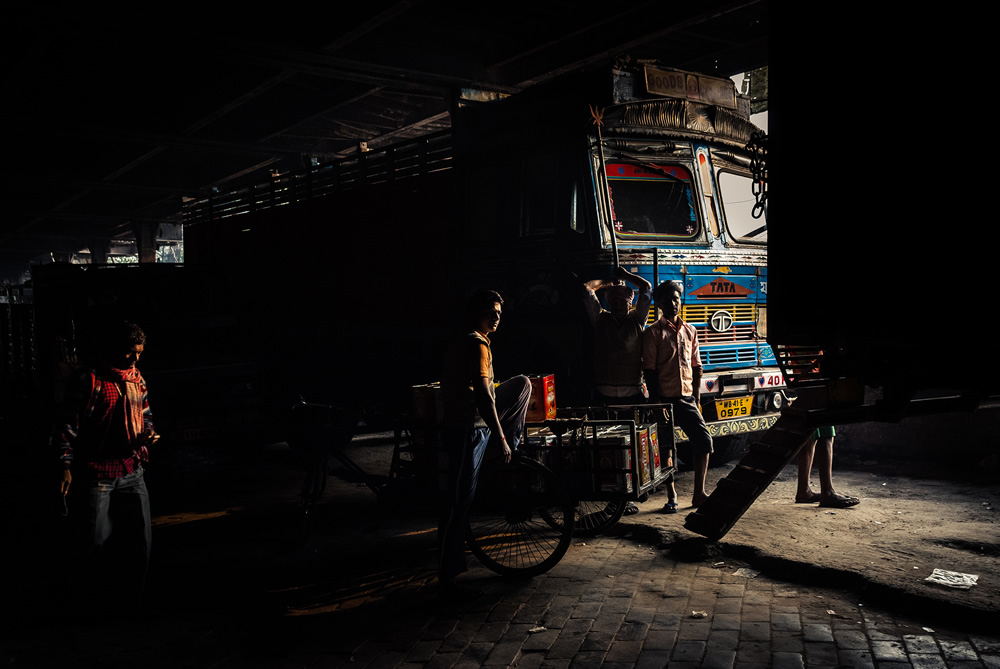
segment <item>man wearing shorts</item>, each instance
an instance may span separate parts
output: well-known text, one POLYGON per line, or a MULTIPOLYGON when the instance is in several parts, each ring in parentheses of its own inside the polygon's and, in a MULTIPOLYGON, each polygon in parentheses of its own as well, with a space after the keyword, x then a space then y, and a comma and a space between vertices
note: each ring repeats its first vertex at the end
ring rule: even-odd
POLYGON ((856 497, 838 494, 834 489, 832 478, 833 444, 836 432, 832 425, 818 429, 801 448, 798 457, 798 482, 795 503, 819 503, 820 507, 845 508, 858 504, 860 500, 856 497), (814 458, 820 475, 820 492, 816 493, 811 488, 809 480, 814 458))

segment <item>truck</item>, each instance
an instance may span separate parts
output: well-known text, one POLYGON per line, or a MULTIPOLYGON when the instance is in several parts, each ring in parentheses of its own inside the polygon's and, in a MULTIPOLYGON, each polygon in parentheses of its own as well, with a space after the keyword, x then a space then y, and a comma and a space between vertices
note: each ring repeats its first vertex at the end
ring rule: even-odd
MULTIPOLYGON (((578 299, 581 281, 608 276, 618 264, 652 283, 676 280, 684 286, 682 318, 697 328, 704 374, 701 388, 702 410, 716 443, 713 465, 730 459, 754 433, 769 429, 791 398, 767 338, 767 288, 766 135, 750 121, 750 99, 738 94, 733 80, 670 68, 656 62, 620 59, 611 66, 573 74, 506 99, 484 102, 460 101, 452 113, 465 276, 505 296, 505 322, 494 343, 495 359, 543 373, 554 372, 559 405, 585 404, 589 398, 588 329, 578 299)), ((654 303, 646 321, 651 324, 658 317, 654 303)), ((687 441, 683 431, 676 427, 677 441, 687 441)))

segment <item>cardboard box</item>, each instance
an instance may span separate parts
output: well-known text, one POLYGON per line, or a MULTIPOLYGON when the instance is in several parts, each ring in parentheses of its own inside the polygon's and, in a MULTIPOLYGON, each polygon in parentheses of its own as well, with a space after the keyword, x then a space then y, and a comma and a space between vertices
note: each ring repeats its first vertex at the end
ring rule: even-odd
POLYGON ((661 455, 659 445, 657 423, 642 426, 638 429, 644 429, 648 434, 649 454, 652 477, 657 478, 660 474, 662 469, 661 462, 661 455))
POLYGON ((626 429, 607 431, 597 437, 595 465, 595 484, 597 490, 615 492, 632 492, 631 455, 630 431, 626 429))
POLYGON ((542 422, 556 417, 556 404, 554 375, 547 375, 543 376, 528 376, 531 383, 531 395, 527 415, 527 422, 542 422))
POLYGON ((638 447, 637 452, 640 486, 644 486, 652 481, 652 474, 650 462, 650 443, 648 426, 644 426, 642 429, 637 428, 638 447))

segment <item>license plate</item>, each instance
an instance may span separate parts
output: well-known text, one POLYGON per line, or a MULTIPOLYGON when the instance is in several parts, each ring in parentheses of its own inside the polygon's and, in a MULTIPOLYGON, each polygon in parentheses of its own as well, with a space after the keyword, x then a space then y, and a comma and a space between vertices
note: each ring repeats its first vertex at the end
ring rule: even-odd
POLYGON ((716 401, 717 414, 719 419, 726 419, 746 416, 750 415, 753 399, 752 395, 745 397, 735 398, 716 401))

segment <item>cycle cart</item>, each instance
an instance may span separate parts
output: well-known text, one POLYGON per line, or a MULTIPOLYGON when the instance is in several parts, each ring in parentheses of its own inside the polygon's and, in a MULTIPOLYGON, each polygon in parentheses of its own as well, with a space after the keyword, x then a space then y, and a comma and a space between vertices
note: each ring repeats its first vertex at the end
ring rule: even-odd
POLYGON ((612 527, 622 516, 626 502, 641 500, 658 486, 672 480, 676 464, 671 404, 560 410, 557 418, 526 425, 525 439, 509 465, 486 463, 470 518, 468 544, 473 554, 488 568, 505 576, 528 577, 540 574, 557 564, 568 548, 575 530, 577 536, 591 536, 612 527))
POLYGON ((545 443, 541 448, 547 465, 564 478, 577 501, 576 534, 583 537, 596 535, 613 526, 622 516, 629 501, 643 501, 660 485, 671 482, 676 471, 677 460, 673 429, 672 406, 668 404, 655 404, 561 409, 558 414, 561 419, 586 419, 582 432, 556 435, 551 426, 532 424, 529 430, 529 445, 545 443), (559 444, 557 457, 553 446, 559 444))

